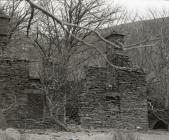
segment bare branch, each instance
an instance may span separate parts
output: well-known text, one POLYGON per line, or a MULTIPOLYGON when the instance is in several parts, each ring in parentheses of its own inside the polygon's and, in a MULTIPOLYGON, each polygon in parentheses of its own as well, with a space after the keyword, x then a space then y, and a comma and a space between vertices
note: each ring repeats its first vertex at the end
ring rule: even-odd
POLYGON ((31 23, 33 19, 34 15, 34 8, 31 8, 31 13, 30 17, 27 28, 27 36, 29 36, 29 30, 31 26, 31 23))
POLYGON ((128 46, 128 48, 124 48, 125 51, 132 50, 132 49, 136 49, 148 47, 153 47, 157 45, 160 41, 158 41, 152 44, 146 45, 139 44, 141 45, 136 44, 138 45, 134 44, 136 45, 130 45, 135 47, 132 47, 128 46))
POLYGON ((56 21, 58 23, 64 28, 64 24, 65 25, 73 27, 76 27, 91 31, 91 32, 95 33, 98 37, 106 43, 110 45, 115 48, 119 49, 123 49, 114 43, 107 40, 103 37, 96 31, 85 27, 81 27, 78 25, 74 24, 61 21, 61 20, 50 13, 40 6, 39 6, 31 1, 32 0, 25 0, 32 6, 30 7, 35 8, 39 10, 56 21))

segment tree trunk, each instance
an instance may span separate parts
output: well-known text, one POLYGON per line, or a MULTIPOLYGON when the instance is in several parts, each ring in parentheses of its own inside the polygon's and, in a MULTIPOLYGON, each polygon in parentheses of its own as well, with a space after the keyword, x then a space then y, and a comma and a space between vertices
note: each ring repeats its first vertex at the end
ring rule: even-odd
POLYGON ((166 93, 165 98, 165 109, 168 109, 168 103, 169 105, 168 98, 168 93, 166 93))
POLYGON ((66 93, 63 94, 65 94, 64 97, 64 113, 63 111, 64 115, 64 122, 66 125, 66 104, 67 98, 66 97, 66 93))
MULTIPOLYGON (((169 106, 169 80, 168 79, 166 80, 165 109, 168 109, 168 106, 169 106)), ((167 78, 167 77, 166 77, 167 78)))

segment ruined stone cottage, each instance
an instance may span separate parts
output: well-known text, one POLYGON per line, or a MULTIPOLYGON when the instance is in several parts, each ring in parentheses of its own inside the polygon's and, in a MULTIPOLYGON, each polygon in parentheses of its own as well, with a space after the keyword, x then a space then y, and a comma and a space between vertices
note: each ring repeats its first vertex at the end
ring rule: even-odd
MULTIPOLYGON (((146 85, 145 76, 144 72, 140 69, 133 66, 128 56, 124 54, 119 50, 114 53, 115 50, 111 50, 107 48, 107 57, 111 63, 117 66, 124 67, 127 69, 119 69, 112 67, 107 64, 103 66, 86 66, 84 70, 83 87, 82 92, 80 95, 80 105, 78 113, 80 117, 80 123, 83 128, 122 128, 135 129, 136 127, 140 127, 146 129, 148 128, 148 116, 146 94, 146 85)), ((44 117, 44 107, 45 97, 40 89, 41 88, 41 84, 36 72, 33 75, 30 70, 30 60, 13 59, 6 57, 1 57, 0 62, 0 104, 1 108, 6 108, 14 102, 17 102, 16 106, 11 109, 10 112, 5 114, 9 125, 15 127, 25 127, 23 126, 19 126, 25 124, 24 119, 38 119, 44 117)), ((111 41, 117 40, 123 43, 123 37, 125 36, 115 33, 113 33, 105 38, 111 41)), ((0 17, 0 24, 3 24, 2 20, 0 17)), ((8 20, 3 14, 3 19, 8 20)))

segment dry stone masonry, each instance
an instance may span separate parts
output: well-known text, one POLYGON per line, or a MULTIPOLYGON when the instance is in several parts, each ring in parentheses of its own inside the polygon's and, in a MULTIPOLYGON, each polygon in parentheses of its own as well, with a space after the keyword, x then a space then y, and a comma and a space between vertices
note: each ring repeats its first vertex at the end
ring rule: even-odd
MULTIPOLYGON (((30 77, 30 70, 29 72, 30 61, 23 60, 5 57, 0 59, 0 108, 7 109, 4 113, 7 121, 8 127, 20 128, 35 129, 41 129, 54 128, 59 131, 63 130, 63 129, 54 119, 46 117, 47 113, 45 109, 45 104, 46 102, 44 93, 42 89, 42 85, 40 81, 40 79, 32 79, 32 77, 30 77)), ((60 100, 62 99, 58 98, 57 97, 59 103, 60 100)), ((61 113, 58 115, 62 115, 61 113)))
POLYGON ((31 81, 29 78, 29 62, 27 61, 14 59, 6 58, 1 58, 0 61, 0 107, 3 108, 7 108, 14 103, 15 103, 15 105, 5 112, 5 113, 9 126, 19 127, 20 123, 24 123, 23 120, 27 118, 33 118, 33 119, 37 118, 42 117, 43 113, 43 102, 42 96, 38 94, 34 94, 39 85, 40 88, 40 86, 39 82, 31 81), (34 104, 35 105, 32 104, 33 100, 30 98, 33 96, 35 97, 38 96, 39 100, 36 100, 36 105, 34 104), (29 89, 29 93, 28 91, 27 89, 29 89))
MULTIPOLYGON (((83 80, 84 86, 83 91, 80 95, 80 107, 79 111, 81 126, 85 128, 122 128, 135 129, 136 127, 140 127, 146 129, 148 128, 148 117, 146 93, 146 85, 145 76, 144 72, 139 69, 134 67, 130 61, 128 56, 120 53, 111 53, 115 51, 111 49, 107 49, 107 57, 114 65, 129 68, 128 70, 122 70, 113 68, 108 65, 105 67, 93 67, 89 66, 85 68, 86 77, 84 81, 83 80)), ((7 108, 15 102, 14 107, 7 109, 5 113, 9 127, 26 128, 35 128, 30 124, 33 124, 32 120, 38 120, 42 121, 41 119, 44 115, 44 107, 45 99, 43 93, 39 90, 42 86, 39 79, 31 79, 29 73, 29 61, 14 59, 4 58, 2 54, 2 58, 0 58, 0 108, 7 108), (29 119, 32 121, 27 122, 25 121, 29 119)), ((0 25, 2 25, 0 28, 0 44, 3 51, 3 46, 7 38, 7 26, 9 21, 9 17, 4 17, 0 12, 0 25)), ((37 129, 38 128, 58 127, 54 125, 54 120, 47 119, 44 123, 39 123, 40 126, 36 125, 37 129)), ((117 40, 123 42, 123 35, 117 34, 113 34, 105 38, 111 41, 117 40)), ((59 98, 56 98, 58 101, 59 103, 59 98)), ((121 52, 121 49, 117 50, 121 52)))
POLYGON ((87 128, 121 128, 134 129, 138 127, 145 129, 149 128, 148 127, 148 114, 147 109, 146 88, 145 73, 140 69, 133 66, 129 59, 129 57, 123 54, 113 54, 108 56, 109 60, 114 64, 118 66, 127 67, 130 69, 126 70, 122 70, 113 68, 109 66, 105 67, 86 67, 86 81, 84 87, 84 91, 81 95, 81 110, 80 108, 81 123, 82 127, 87 128))

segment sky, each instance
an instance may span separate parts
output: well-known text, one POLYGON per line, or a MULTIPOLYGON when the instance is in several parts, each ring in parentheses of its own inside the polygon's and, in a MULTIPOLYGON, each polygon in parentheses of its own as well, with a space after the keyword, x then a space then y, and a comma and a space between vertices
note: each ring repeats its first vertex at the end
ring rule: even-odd
POLYGON ((114 5, 119 5, 126 9, 132 13, 136 12, 140 15, 143 16, 147 16, 148 9, 149 11, 150 9, 156 11, 154 12, 161 11, 159 12, 169 11, 169 0, 106 0, 110 2, 107 3, 112 3, 114 5))

